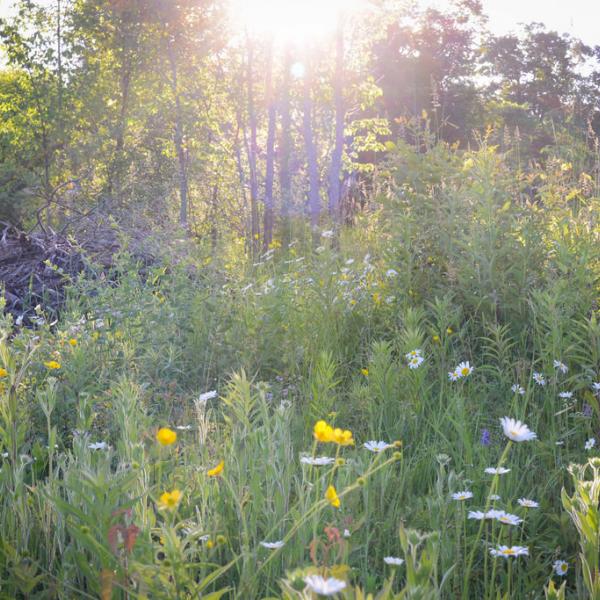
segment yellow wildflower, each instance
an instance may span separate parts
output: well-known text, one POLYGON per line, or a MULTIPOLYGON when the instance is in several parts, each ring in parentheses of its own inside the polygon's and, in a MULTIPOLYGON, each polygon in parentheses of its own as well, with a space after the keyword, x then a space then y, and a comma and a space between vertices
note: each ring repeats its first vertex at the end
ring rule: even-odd
POLYGON ((329 485, 325 493, 325 497, 332 506, 336 508, 340 507, 341 502, 339 497, 334 486, 333 485, 329 485))
POLYGON ((77 346, 78 342, 75 338, 70 338, 68 344, 73 347, 77 346))
POLYGON ((158 504, 160 509, 174 510, 180 502, 182 494, 179 490, 175 489, 170 492, 165 492, 160 496, 158 504))
POLYGON ((434 343, 439 343, 440 341, 440 339, 439 335, 433 335, 432 339, 434 343))
POLYGON ((156 438, 159 443, 164 446, 170 445, 176 442, 177 438, 176 432, 168 428, 160 428, 156 434, 156 438))
POLYGON ((361 374, 366 377, 368 377, 369 373, 369 372, 368 368, 362 368, 361 370, 361 374))
POLYGON ((449 326, 446 330, 446 332, 449 336, 450 335, 453 333, 453 329, 450 327, 449 326))
POLYGON ((210 477, 214 477, 220 475, 224 469, 224 460, 221 460, 218 464, 218 465, 208 471, 207 474, 210 477))
POLYGON ((8 371, 5 369, 1 367, 0 368, 0 378, 3 378, 8 376, 8 371))
POLYGON ((338 444, 342 446, 354 445, 353 435, 351 431, 347 430, 343 430, 339 428, 335 428, 333 431, 333 441, 338 444))
POLYGON ((61 368, 61 364, 56 361, 52 360, 50 361, 44 362, 44 364, 48 369, 53 370, 57 370, 61 368))
POLYGON ((320 442, 327 443, 333 441, 333 428, 324 421, 322 420, 316 422, 313 430, 315 439, 320 442))

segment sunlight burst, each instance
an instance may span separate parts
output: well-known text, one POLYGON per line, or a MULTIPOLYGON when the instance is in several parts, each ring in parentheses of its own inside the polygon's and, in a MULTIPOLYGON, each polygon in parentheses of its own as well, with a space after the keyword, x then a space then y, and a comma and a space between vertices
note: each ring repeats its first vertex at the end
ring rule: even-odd
POLYGON ((335 30, 339 16, 342 12, 346 14, 355 10, 361 4, 361 0, 303 0, 231 0, 230 6, 231 14, 231 20, 235 27, 247 30, 254 35, 271 36, 279 42, 299 43, 305 41, 311 41, 328 35, 335 30))

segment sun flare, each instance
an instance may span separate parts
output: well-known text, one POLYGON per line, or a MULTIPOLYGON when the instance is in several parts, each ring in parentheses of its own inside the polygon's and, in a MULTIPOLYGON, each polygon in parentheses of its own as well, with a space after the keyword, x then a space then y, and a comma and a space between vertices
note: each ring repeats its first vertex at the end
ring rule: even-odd
POLYGON ((246 30, 254 35, 271 36, 279 42, 286 42, 299 43, 305 41, 312 41, 326 36, 335 30, 339 16, 342 12, 346 14, 357 9, 362 0, 230 0, 231 21, 236 28, 246 30))

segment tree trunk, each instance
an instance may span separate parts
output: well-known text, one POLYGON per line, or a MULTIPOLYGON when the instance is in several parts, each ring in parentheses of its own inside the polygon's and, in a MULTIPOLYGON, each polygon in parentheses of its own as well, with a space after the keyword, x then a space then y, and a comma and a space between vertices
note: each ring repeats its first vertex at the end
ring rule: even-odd
POLYGON ((259 220, 257 199, 258 199, 257 148, 257 126, 254 99, 253 74, 253 44, 248 36, 247 41, 247 97, 248 117, 250 133, 250 141, 247 147, 250 176, 251 227, 252 243, 253 251, 258 247, 259 231, 259 220))
POLYGON ((268 112, 268 125, 266 155, 265 189, 264 204, 263 245, 264 250, 268 249, 272 241, 273 235, 274 208, 273 203, 274 165, 275 130, 276 122, 276 108, 274 100, 273 87, 273 46, 271 42, 268 54, 266 88, 266 97, 268 112))
POLYGON ((179 222, 184 229, 188 230, 188 183, 187 178, 185 154, 183 142, 183 118, 178 83, 177 62, 173 45, 173 41, 169 37, 168 44, 168 54, 171 71, 171 85, 174 98, 175 108, 175 122, 174 141, 178 162, 179 187, 180 199, 179 222))
POLYGON ((306 60, 303 89, 303 132, 305 143, 307 159, 307 165, 309 184, 308 201, 311 226, 315 240, 319 226, 321 206, 319 188, 319 181, 317 157, 317 152, 312 122, 312 103, 310 86, 312 78, 309 68, 309 61, 306 60))
POLYGON ((281 198, 281 210, 284 228, 284 240, 289 244, 289 221, 291 206, 291 187, 292 181, 290 169, 291 141, 290 85, 290 78, 292 63, 291 47, 288 45, 285 51, 283 70, 283 77, 280 109, 281 119, 281 133, 279 147, 279 178, 281 198))
POLYGON ((329 176, 329 204, 328 202, 329 213, 335 223, 338 224, 340 220, 340 180, 344 142, 344 131, 345 111, 343 95, 343 19, 341 13, 338 18, 338 24, 336 38, 336 53, 334 83, 335 125, 335 142, 332 154, 329 176))

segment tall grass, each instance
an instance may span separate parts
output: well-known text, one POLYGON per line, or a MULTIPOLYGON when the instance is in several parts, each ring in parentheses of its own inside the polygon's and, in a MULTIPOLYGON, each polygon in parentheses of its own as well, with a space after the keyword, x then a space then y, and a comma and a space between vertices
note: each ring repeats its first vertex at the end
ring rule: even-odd
POLYGON ((598 483, 596 462, 600 409, 594 382, 600 381, 598 194, 584 174, 557 160, 525 177, 490 147, 464 156, 441 146, 421 155, 400 147, 380 176, 378 194, 356 228, 343 231, 338 245, 325 237, 315 253, 301 238, 249 262, 239 241, 230 241, 209 258, 201 243, 180 265, 159 265, 143 275, 127 254, 120 258, 116 285, 86 279, 73 287, 60 322, 23 330, 7 315, 0 321, 0 438, 3 455, 0 473, 0 592, 5 598, 311 598, 307 575, 329 576, 345 583, 339 598, 487 598, 596 597, 598 582, 592 544, 598 535, 597 494, 585 492, 598 483), (523 420, 539 436, 537 441, 508 445, 498 419, 506 415, 523 420), (354 447, 316 441, 312 428, 319 419, 353 432, 354 447), (495 509, 524 519, 517 525, 469 518, 469 512, 495 509), (503 545, 527 548, 528 556, 494 558, 489 552, 503 545), (163 446, 155 436, 162 426, 177 433, 176 442, 163 446), (464 360, 475 370, 453 382, 449 375, 464 360), (541 200, 528 198, 523 189, 538 177, 541 200), (369 439, 391 445, 378 454, 363 447, 369 439), (419 349, 424 362, 410 369, 408 353, 419 349), (557 559, 569 565, 563 580, 552 568, 557 559), (312 465, 306 457, 331 457, 331 464, 312 465), (511 470, 498 476, 484 470, 499 465, 511 470), (452 495, 464 490, 473 497, 456 501, 452 495), (340 507, 325 492, 333 485, 340 507), (521 506, 522 498, 534 500, 539 507, 521 506))

